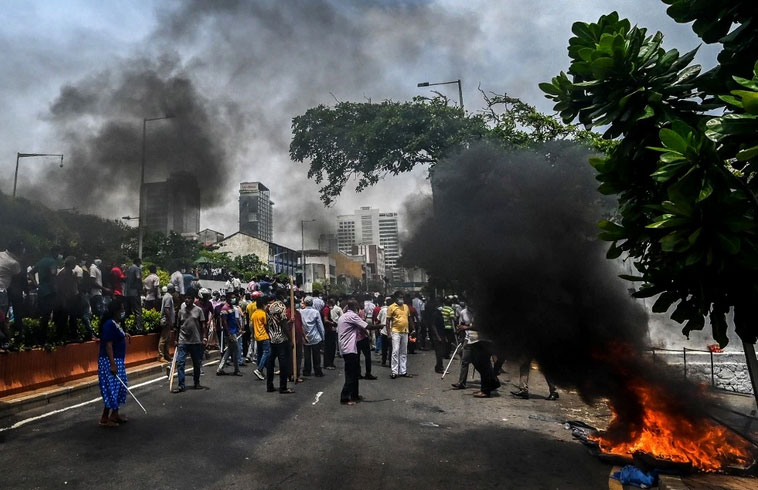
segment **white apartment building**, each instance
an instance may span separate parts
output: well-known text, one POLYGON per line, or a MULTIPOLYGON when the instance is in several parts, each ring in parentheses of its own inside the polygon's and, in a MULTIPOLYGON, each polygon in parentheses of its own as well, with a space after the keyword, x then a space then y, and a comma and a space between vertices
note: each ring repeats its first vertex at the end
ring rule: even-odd
POLYGON ((398 213, 382 213, 377 209, 366 206, 358 209, 351 215, 340 215, 337 219, 337 245, 340 252, 347 254, 353 253, 353 245, 376 245, 384 248, 384 259, 387 275, 392 274, 394 278, 397 274, 395 270, 397 260, 400 254, 398 226, 398 213))

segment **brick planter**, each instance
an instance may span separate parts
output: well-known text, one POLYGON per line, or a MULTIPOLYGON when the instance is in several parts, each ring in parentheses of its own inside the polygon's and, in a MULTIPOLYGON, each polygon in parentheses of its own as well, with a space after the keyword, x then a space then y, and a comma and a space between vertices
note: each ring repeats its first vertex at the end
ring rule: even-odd
MULTIPOLYGON (((98 367, 99 341, 75 343, 59 347, 50 352, 40 349, 18 352, 11 352, 0 356, 0 397, 49 386, 62 384, 69 381, 97 374, 98 367)), ((156 360, 159 333, 132 336, 126 347, 126 366, 129 367, 156 360)))

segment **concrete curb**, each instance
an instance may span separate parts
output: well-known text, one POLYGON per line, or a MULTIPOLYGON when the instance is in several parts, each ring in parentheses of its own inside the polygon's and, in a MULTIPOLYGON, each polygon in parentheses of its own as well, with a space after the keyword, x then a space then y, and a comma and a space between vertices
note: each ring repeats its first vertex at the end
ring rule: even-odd
MULTIPOLYGON (((93 398, 100 395, 98 376, 91 376, 60 385, 42 388, 31 392, 16 394, 0 399, 0 421, 21 413, 41 409, 60 402, 83 398, 93 398)), ((127 369, 129 384, 136 384, 149 378, 154 378, 160 375, 168 376, 170 368, 170 363, 156 361, 127 369)), ((219 359, 220 355, 219 351, 210 351, 209 356, 205 361, 219 359)), ((191 369, 191 364, 186 368, 191 369)))

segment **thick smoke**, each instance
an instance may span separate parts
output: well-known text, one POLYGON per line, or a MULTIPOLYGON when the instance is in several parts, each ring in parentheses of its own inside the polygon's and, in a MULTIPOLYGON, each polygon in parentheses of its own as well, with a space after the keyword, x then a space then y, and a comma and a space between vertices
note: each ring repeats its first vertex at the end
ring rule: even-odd
MULTIPOLYGON (((587 402, 609 397, 626 428, 640 422, 641 407, 638 395, 630 389, 631 381, 654 367, 643 361, 648 319, 644 308, 629 296, 628 283, 617 277, 618 266, 604 257, 609 244, 596 239, 598 221, 610 210, 609 203, 596 191, 597 183, 587 162, 588 151, 566 142, 546 145, 535 150, 506 152, 483 145, 470 148, 436 166, 433 177, 434 212, 430 211, 404 249, 404 261, 422 266, 435 278, 453 278, 453 288, 464 290, 476 313, 477 325, 494 341, 499 354, 514 361, 530 357, 538 361, 542 370, 559 386, 576 388, 587 402)), ((657 373, 648 378, 657 379, 670 391, 678 384, 657 373)))
POLYGON ((228 123, 238 112, 232 104, 213 104, 199 93, 176 57, 166 56, 157 59, 131 59, 116 68, 99 72, 80 81, 64 86, 51 105, 49 118, 68 146, 65 152, 67 169, 54 181, 38 180, 36 191, 42 199, 52 202, 59 201, 89 212, 136 212, 141 162, 143 119, 168 116, 172 119, 148 121, 146 135, 146 182, 165 180, 173 172, 184 171, 196 176, 201 187, 201 199, 205 206, 216 204, 224 191, 228 177, 226 146, 232 138, 228 123))

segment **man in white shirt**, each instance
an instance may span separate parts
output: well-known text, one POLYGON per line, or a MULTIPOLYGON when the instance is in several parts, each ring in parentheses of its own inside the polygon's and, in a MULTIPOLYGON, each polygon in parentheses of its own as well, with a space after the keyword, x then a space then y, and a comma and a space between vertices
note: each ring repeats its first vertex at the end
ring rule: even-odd
POLYGON ((174 286, 175 290, 179 292, 182 297, 185 295, 184 280, 184 276, 181 270, 177 270, 171 275, 170 280, 171 284, 174 286))
POLYGON ((96 258, 90 266, 89 270, 91 287, 90 292, 90 302, 93 313, 101 318, 104 312, 103 299, 103 285, 102 272, 100 268, 103 260, 96 258))
POLYGON ((154 264, 149 267, 149 274, 144 281, 144 285, 146 293, 145 300, 145 308, 149 310, 156 310, 158 305, 159 292, 160 286, 160 280, 157 274, 157 268, 154 264))

